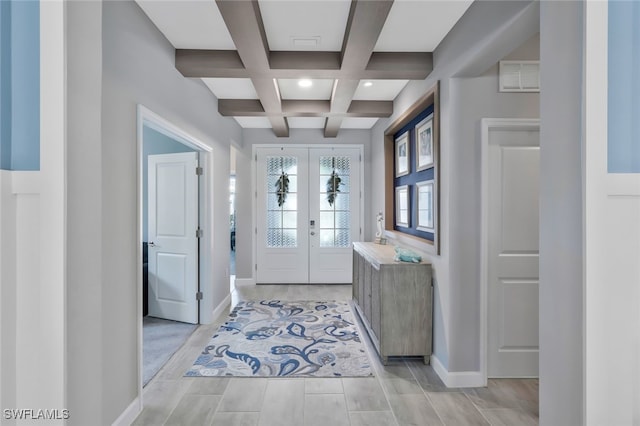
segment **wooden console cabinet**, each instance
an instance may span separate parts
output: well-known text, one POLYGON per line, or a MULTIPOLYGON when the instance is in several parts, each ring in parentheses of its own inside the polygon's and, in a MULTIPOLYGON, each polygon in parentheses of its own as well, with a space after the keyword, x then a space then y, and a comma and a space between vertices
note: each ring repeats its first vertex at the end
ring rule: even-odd
POLYGON ((362 242, 355 242, 353 253, 353 294, 354 304, 382 361, 386 365, 390 356, 423 356, 425 364, 429 363, 432 350, 432 279, 431 264, 424 261, 418 264, 394 261, 395 252, 393 246, 362 242))

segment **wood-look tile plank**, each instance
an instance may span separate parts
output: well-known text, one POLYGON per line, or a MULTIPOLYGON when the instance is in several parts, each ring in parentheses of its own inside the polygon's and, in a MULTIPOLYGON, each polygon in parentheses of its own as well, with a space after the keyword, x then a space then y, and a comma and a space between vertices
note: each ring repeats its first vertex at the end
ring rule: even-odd
POLYGON ((520 406, 515 394, 504 388, 490 382, 488 387, 484 388, 468 388, 462 390, 478 409, 510 408, 519 408, 520 406))
POLYGON ((384 378, 392 379, 401 378, 408 379, 413 378, 413 374, 409 368, 403 360, 394 362, 394 364, 382 365, 379 372, 379 377, 384 378))
POLYGON ((305 394, 304 417, 304 426, 323 426, 327 425, 338 426, 349 426, 350 422, 345 399, 344 394, 305 394))
POLYGON ((204 344, 198 349, 197 353, 185 350, 180 350, 174 354, 164 367, 158 372, 157 377, 161 380, 177 380, 184 376, 184 374, 193 364, 204 347, 204 344))
POLYGON ((539 397, 539 379, 491 379, 501 386, 507 387, 513 391, 517 396, 521 400, 538 401, 539 397))
POLYGON ((421 360, 414 359, 405 361, 419 384, 425 392, 454 392, 458 389, 447 388, 435 371, 431 365, 425 365, 421 360))
POLYGON ((489 424, 482 415, 465 394, 458 392, 428 392, 427 395, 433 406, 445 425, 450 426, 466 425, 471 426, 488 426, 489 424))
POLYGON ((250 411, 257 412, 261 411, 268 380, 264 378, 234 378, 230 380, 224 393, 218 409, 219 412, 239 412, 250 411))
POLYGON ((227 377, 197 377, 192 379, 191 380, 191 384, 186 392, 187 394, 208 395, 223 395, 231 379, 227 377))
POLYGON ((221 395, 184 395, 165 423, 165 426, 194 425, 208 425, 212 422, 213 416, 220 401, 221 395))
POLYGON ((259 413, 255 412, 217 412, 214 416, 212 421, 211 426, 257 426, 259 418, 259 413))
POLYGON ((396 419, 391 411, 367 411, 365 412, 351 412, 350 414, 351 426, 398 426, 396 419))
POLYGON ((484 409, 480 411, 492 426, 538 426, 538 419, 520 410, 506 409, 484 409))
POLYGON ((270 379, 268 382, 258 424, 261 426, 300 426, 304 420, 304 379, 270 379))
POLYGON ((420 425, 424 425, 443 426, 443 423, 431 404, 427 399, 423 393, 419 395, 389 395, 389 402, 399 425, 401 426, 420 425))
POLYGON ((519 401, 520 409, 524 412, 533 417, 537 419, 539 416, 539 405, 538 401, 519 401))
POLYGON ((305 394, 343 394, 344 392, 342 382, 342 380, 338 378, 305 378, 305 394))
POLYGON ((419 395, 423 395, 423 391, 414 378, 399 378, 387 379, 381 378, 380 381, 383 387, 386 391, 388 395, 415 394, 419 395))
POLYGON ((143 395, 144 407, 142 411, 132 424, 137 426, 148 425, 156 426, 165 422, 184 394, 191 383, 175 380, 171 380, 167 381, 159 380, 155 380, 153 384, 144 389, 143 395))
POLYGON ((383 391, 376 377, 368 378, 342 378, 348 409, 351 411, 386 411, 390 409, 386 399, 383 391))
POLYGON ((533 417, 537 419, 539 413, 538 404, 538 379, 489 379, 487 388, 477 388, 465 389, 464 392, 477 407, 481 409, 495 409, 504 408, 521 410, 533 417))

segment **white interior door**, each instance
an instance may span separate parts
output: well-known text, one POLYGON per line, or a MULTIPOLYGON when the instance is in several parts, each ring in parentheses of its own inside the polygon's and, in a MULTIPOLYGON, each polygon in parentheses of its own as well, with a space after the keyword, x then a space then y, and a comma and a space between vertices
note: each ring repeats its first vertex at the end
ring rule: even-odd
POLYGON ((310 197, 310 209, 309 226, 310 243, 309 283, 352 283, 352 241, 360 241, 360 150, 356 148, 315 148, 310 150, 309 163, 310 197))
POLYGON ((172 154, 150 155, 148 161, 148 208, 149 292, 148 299, 150 316, 191 323, 198 323, 198 308, 196 294, 198 290, 198 242, 197 238, 198 220, 198 178, 196 171, 198 164, 198 152, 172 154))
POLYGON ((257 212, 256 244, 257 248, 256 283, 350 283, 352 279, 352 241, 360 240, 360 150, 356 148, 265 148, 257 148, 256 186, 257 212), (330 201, 326 186, 334 171, 339 181, 335 195, 330 201), (289 183, 284 199, 279 200, 279 181, 284 174, 289 183))
POLYGON ((489 131, 488 166, 488 365, 488 377, 538 377, 539 335, 538 331, 539 249, 539 130, 517 129, 498 129, 489 131))

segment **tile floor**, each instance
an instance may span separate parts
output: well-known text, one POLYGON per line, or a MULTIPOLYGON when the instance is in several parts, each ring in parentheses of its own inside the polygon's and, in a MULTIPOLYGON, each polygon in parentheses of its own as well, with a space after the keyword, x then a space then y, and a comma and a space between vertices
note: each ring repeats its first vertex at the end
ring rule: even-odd
MULTIPOLYGON (((431 367, 423 364, 421 359, 396 359, 386 367, 382 365, 367 339, 367 349, 374 368, 375 377, 361 378, 292 378, 187 378, 182 376, 225 318, 226 313, 210 325, 201 325, 144 390, 144 409, 133 425, 195 425, 250 426, 254 425, 301 426, 329 425, 375 426, 432 425, 460 426, 465 425, 507 426, 538 425, 538 380, 503 379, 490 381, 487 388, 447 389, 431 367)), ((233 305, 242 300, 278 299, 283 300, 309 300, 318 299, 351 300, 351 286, 328 286, 324 285, 302 286, 238 286, 233 295, 233 305)))

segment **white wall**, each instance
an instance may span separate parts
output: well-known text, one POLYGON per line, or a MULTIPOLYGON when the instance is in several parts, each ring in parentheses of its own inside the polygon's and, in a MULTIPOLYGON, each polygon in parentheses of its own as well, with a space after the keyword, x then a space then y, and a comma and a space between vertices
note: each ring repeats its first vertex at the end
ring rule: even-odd
MULTIPOLYGON (((372 130, 372 169, 384 170, 383 136, 385 128, 436 83, 440 81, 440 110, 441 114, 440 137, 440 256, 430 256, 434 271, 434 364, 446 383, 453 385, 468 385, 478 383, 480 364, 479 292, 480 226, 480 201, 478 197, 480 181, 480 156, 479 119, 485 117, 538 117, 538 94, 502 94, 497 92, 497 62, 521 46, 513 55, 518 58, 537 59, 537 38, 532 38, 538 31, 538 4, 534 2, 500 2, 484 1, 474 3, 434 52, 434 70, 427 80, 409 83, 394 102, 394 114, 390 119, 379 122, 372 130)), ((384 193, 373 192, 372 211, 384 210, 384 193)), ((373 174, 373 185, 383 188, 384 174, 373 174)))
POLYGON ((212 306, 217 306, 228 294, 228 214, 229 145, 241 139, 240 127, 231 118, 223 118, 217 114, 217 100, 200 80, 185 79, 174 67, 174 49, 134 2, 67 2, 68 14, 69 95, 70 99, 68 168, 70 177, 68 191, 69 345, 69 406, 74 410, 69 424, 111 424, 138 396, 137 346, 138 342, 137 254, 138 246, 137 211, 137 177, 136 106, 141 104, 213 148, 214 194, 222 194, 213 200, 214 229, 204 231, 213 233, 213 260, 211 281, 202 284, 210 288, 212 306))
POLYGON ((334 144, 338 145, 351 144, 363 145, 364 149, 363 164, 364 169, 363 200, 364 217, 363 232, 365 240, 371 240, 371 225, 375 215, 370 206, 371 193, 374 188, 370 185, 371 179, 370 146, 371 130, 341 129, 336 138, 324 138, 322 129, 291 129, 289 138, 277 138, 271 129, 243 129, 243 147, 238 149, 236 161, 237 170, 236 179, 236 206, 237 214, 236 237, 236 279, 253 279, 255 262, 253 258, 254 238, 255 234, 252 230, 253 212, 255 208, 251 191, 255 183, 252 176, 252 150, 254 145, 265 144, 281 144, 285 145, 298 144, 334 144))

